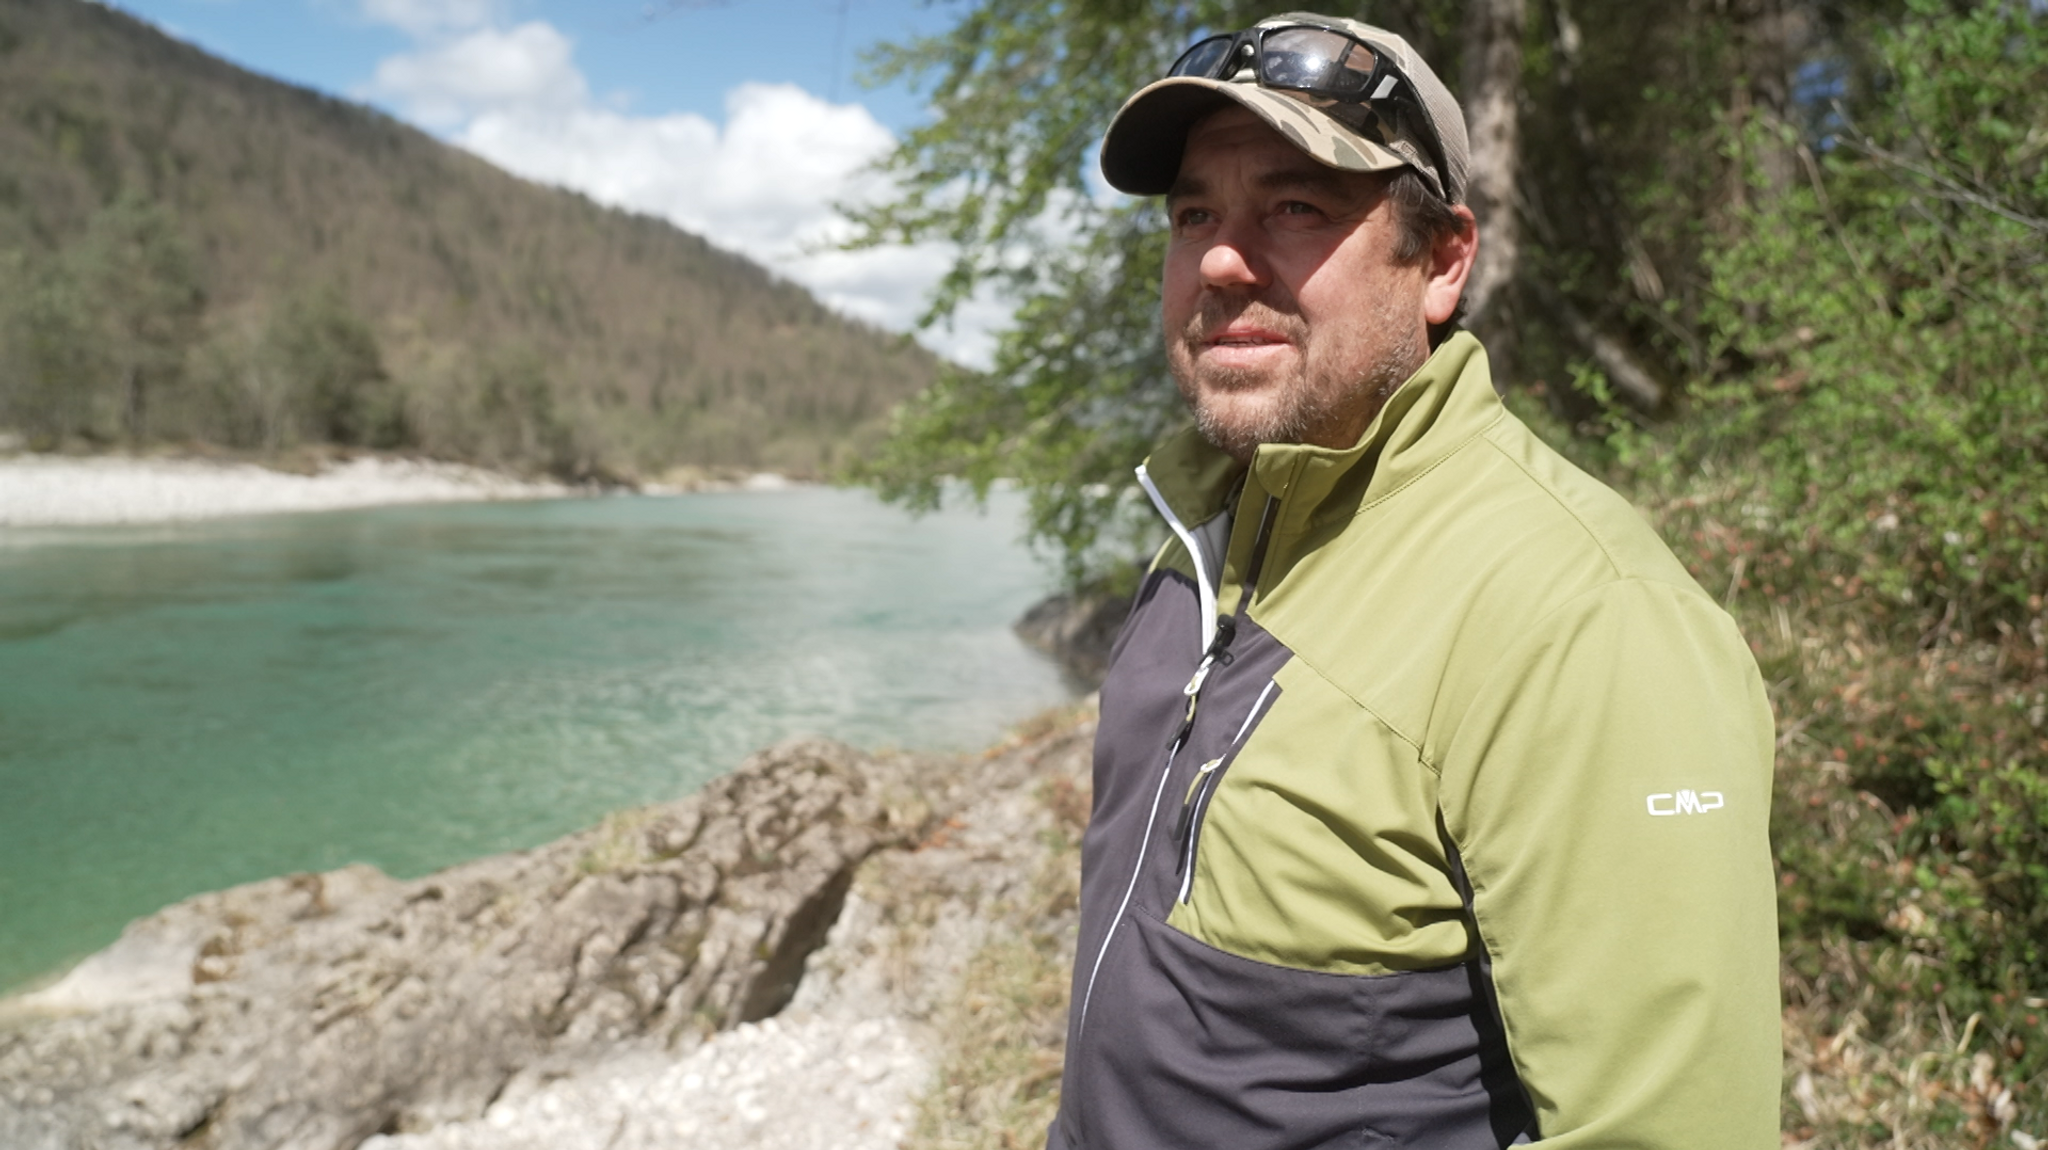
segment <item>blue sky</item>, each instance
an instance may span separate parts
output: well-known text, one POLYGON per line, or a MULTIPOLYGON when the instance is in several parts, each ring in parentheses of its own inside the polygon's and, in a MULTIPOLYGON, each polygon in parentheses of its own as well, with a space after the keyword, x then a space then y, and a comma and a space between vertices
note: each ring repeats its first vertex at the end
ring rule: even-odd
MULTIPOLYGON (((939 246, 854 253, 825 250, 848 230, 833 203, 887 194, 863 168, 926 114, 917 94, 902 86, 872 91, 856 83, 861 51, 871 43, 945 29, 961 5, 917 0, 324 0, 118 0, 114 5, 239 65, 285 81, 371 104, 527 178, 575 188, 602 202, 654 214, 762 261, 846 313, 899 330, 908 326, 948 257, 939 246)), ((923 337, 934 348, 969 362, 986 361, 990 330, 1005 318, 999 305, 984 299, 968 306, 952 329, 923 337)))
POLYGON ((925 109, 914 93, 901 85, 873 92, 856 83, 860 51, 868 45, 947 28, 959 5, 921 0, 721 0, 652 4, 639 0, 508 0, 504 3, 362 3, 355 0, 117 0, 112 4, 244 67, 332 94, 362 98, 397 114, 404 111, 365 90, 381 60, 416 49, 424 33, 544 21, 574 42, 575 60, 601 98, 647 114, 684 111, 721 119, 727 92, 745 81, 793 83, 826 100, 860 103, 894 132, 922 121, 925 109))

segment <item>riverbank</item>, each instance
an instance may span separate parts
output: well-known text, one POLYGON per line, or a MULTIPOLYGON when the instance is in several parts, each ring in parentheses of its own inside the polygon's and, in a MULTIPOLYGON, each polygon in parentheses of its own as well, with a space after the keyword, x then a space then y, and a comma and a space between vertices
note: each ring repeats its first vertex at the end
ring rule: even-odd
MULTIPOLYGON (((1093 708, 1082 706, 976 757, 868 755, 816 740, 781 743, 686 800, 619 814, 561 841, 400 883, 365 867, 277 879, 191 899, 134 923, 118 942, 45 991, 0 1003, 0 1142, 14 1150, 166 1150, 202 1138, 213 1148, 652 1150, 686 1141, 750 1148, 891 1148, 945 1123, 954 1045, 985 1007, 963 999, 962 976, 1032 938, 1059 961, 1071 951, 1079 811, 1084 811, 1093 708)), ((1032 1043, 1032 1057, 1057 1059, 1057 1034, 1032 1043)))
POLYGON ((307 473, 279 470, 247 462, 111 455, 86 457, 25 454, 0 457, 0 527, 98 526, 166 523, 248 515, 332 510, 383 505, 563 498, 580 490, 557 482, 527 480, 466 465, 428 460, 363 456, 334 462, 307 473))

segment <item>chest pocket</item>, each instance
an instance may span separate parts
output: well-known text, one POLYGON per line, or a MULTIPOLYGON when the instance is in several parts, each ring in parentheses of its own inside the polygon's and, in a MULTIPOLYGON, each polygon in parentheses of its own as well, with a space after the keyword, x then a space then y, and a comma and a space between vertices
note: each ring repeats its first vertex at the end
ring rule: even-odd
POLYGON ((1201 826, 1210 802, 1231 762, 1258 721, 1270 708, 1278 693, 1278 682, 1269 677, 1222 752, 1200 763, 1186 791, 1173 839, 1176 849, 1176 904, 1185 904, 1189 899, 1195 872, 1201 826))
MULTIPOLYGON (((1254 960, 1307 970, 1366 975, 1437 968, 1464 960, 1472 935, 1436 828, 1437 778, 1411 742, 1297 658, 1245 691, 1229 722, 1201 747, 1167 802, 1186 805, 1187 829, 1172 861, 1172 885, 1154 904, 1170 926, 1217 948, 1254 960)), ((1162 813, 1161 826, 1173 827, 1176 812, 1162 813)))

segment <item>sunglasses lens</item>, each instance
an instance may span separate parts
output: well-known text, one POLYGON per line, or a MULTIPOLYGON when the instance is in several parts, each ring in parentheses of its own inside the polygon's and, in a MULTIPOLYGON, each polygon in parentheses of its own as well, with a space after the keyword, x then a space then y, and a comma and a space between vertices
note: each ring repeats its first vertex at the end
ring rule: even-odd
POLYGON ((1203 40, 1190 47, 1174 64, 1167 74, 1171 77, 1192 76, 1202 78, 1218 78, 1219 69, 1229 57, 1236 38, 1229 35, 1220 35, 1203 40))
POLYGON ((1378 63, 1374 51, 1342 34, 1314 28, 1287 28, 1268 34, 1264 41, 1264 79, 1268 86, 1322 92, 1336 97, 1361 96, 1378 63))

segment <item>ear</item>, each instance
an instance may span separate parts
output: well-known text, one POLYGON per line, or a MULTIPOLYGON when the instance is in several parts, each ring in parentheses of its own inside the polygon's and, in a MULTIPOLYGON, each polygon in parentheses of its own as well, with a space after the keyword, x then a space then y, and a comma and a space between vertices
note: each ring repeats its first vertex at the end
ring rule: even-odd
POLYGON ((1431 325, 1444 324, 1454 315, 1475 260, 1479 241, 1475 216, 1467 206, 1457 205, 1451 208, 1464 225, 1458 233, 1439 239, 1430 253, 1423 305, 1425 321, 1431 325))

